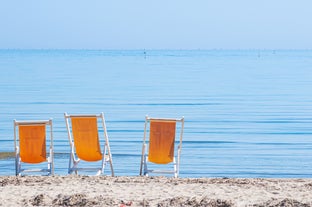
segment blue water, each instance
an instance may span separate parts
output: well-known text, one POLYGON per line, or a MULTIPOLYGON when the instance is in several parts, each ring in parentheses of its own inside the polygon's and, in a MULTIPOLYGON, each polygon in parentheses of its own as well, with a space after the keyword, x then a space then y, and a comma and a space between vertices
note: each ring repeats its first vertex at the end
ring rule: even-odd
MULTIPOLYGON (((63 113, 105 113, 116 175, 138 175, 145 115, 160 117, 185 117, 185 130, 182 151, 180 177, 312 177, 312 51, 276 50, 233 50, 229 51, 223 50, 195 51, 165 50, 129 51, 73 50, 0 50, 0 152, 13 151, 13 119, 21 120, 30 119, 44 119, 53 118, 54 126, 55 164, 55 172, 62 175, 67 173, 69 147, 63 113)), ((0 159, 0 175, 14 175, 14 159, 0 159)))

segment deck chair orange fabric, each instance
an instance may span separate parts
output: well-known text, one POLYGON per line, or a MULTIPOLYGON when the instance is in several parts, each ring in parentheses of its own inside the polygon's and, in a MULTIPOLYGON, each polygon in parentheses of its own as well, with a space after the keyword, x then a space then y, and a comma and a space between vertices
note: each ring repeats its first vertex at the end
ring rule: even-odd
POLYGON ((16 161, 16 175, 21 175, 22 173, 33 172, 46 172, 49 174, 54 174, 53 153, 53 143, 52 124, 52 120, 42 121, 18 121, 14 120, 14 138, 16 161), (38 164, 43 162, 48 162, 48 168, 42 169, 22 169, 22 163, 34 164, 38 164), (50 126, 50 150, 49 155, 47 158, 46 137, 47 126, 50 126))
POLYGON ((176 122, 174 121, 161 121, 151 120, 150 123, 150 134, 149 149, 148 160, 151 162, 159 164, 166 164, 172 162, 173 162, 174 154, 174 149, 176 122))
POLYGON ((148 176, 149 173, 159 173, 157 174, 166 173, 172 173, 176 177, 178 177, 179 172, 180 156, 182 144, 183 131, 184 125, 184 118, 178 119, 154 118, 146 117, 143 142, 141 162, 140 171, 140 175, 144 175, 148 176), (173 165, 173 170, 152 170, 148 169, 147 164, 148 162, 156 164, 166 165, 172 163, 173 165), (182 123, 179 129, 180 135, 176 151, 175 149, 177 122, 182 123), (149 124, 149 136, 147 136, 148 126, 149 124), (146 146, 148 142, 148 147, 146 146))
POLYGON ((96 170, 98 175, 100 174, 104 174, 104 171, 106 163, 109 162, 111 170, 111 175, 114 176, 112 160, 106 128, 103 112, 99 115, 67 115, 65 112, 65 117, 69 140, 71 148, 71 153, 70 157, 68 173, 70 174, 75 172, 77 175, 78 171, 91 171, 96 170), (96 162, 101 161, 101 167, 87 167, 89 168, 77 167, 80 160, 88 162, 96 162), (100 144, 100 140, 98 124, 98 119, 101 119, 104 133, 104 142, 103 153, 101 150, 100 144))
POLYGON ((97 122, 97 118, 95 117, 71 117, 73 137, 75 138, 75 144, 77 156, 81 159, 87 161, 97 161, 101 160, 103 156, 101 152, 98 134, 97 122))

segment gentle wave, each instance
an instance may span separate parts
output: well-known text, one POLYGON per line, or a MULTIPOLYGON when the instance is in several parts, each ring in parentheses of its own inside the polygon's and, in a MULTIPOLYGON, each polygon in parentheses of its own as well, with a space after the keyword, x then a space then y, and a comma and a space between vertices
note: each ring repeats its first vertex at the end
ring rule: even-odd
MULTIPOLYGON (((0 50, 0 152, 14 152, 13 133, 13 119, 21 120, 30 119, 44 119, 53 118, 56 174, 66 174, 69 156, 69 147, 63 112, 88 114, 104 112, 117 175, 138 175, 145 116, 166 117, 185 117, 185 123, 180 172, 182 177, 311 177, 312 143, 311 139, 312 111, 311 77, 312 51, 308 50, 228 50, 193 51, 167 50, 136 50, 132 51, 92 50, 0 50)), ((14 158, 0 159, 0 175, 14 175, 14 158)))

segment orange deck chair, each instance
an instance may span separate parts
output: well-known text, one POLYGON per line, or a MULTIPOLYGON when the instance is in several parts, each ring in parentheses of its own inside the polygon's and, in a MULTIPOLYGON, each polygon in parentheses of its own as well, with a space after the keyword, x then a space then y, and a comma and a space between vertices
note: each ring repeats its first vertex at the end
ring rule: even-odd
POLYGON ((51 120, 35 121, 18 121, 14 120, 14 141, 15 151, 16 171, 16 175, 21 175, 25 173, 36 172, 44 172, 48 175, 54 175, 53 148, 53 139, 52 124, 52 120, 51 120), (36 166, 43 162, 47 162, 48 164, 47 168, 37 169, 33 167, 36 163, 36 166), (46 137, 49 133, 50 141, 49 152, 47 156, 46 137), (23 162, 23 168, 21 167, 23 162), (24 167, 27 166, 27 168, 24 167))
POLYGON ((150 172, 151 173, 162 174, 172 174, 177 178, 179 174, 180 156, 181 151, 184 126, 184 118, 179 119, 161 118, 153 118, 146 116, 145 122, 142 152, 140 170, 140 175, 148 176, 150 172), (148 162, 155 164, 165 165, 169 164, 173 164, 173 170, 153 169, 148 169, 148 162), (176 135, 179 134, 179 140, 176 141, 176 135), (177 123, 181 123, 179 127, 177 127, 177 123), (148 130, 149 132, 149 136, 147 136, 148 130), (179 133, 176 131, 180 131, 179 133), (176 146, 177 141, 178 143, 176 146))
POLYGON ((113 164, 112 159, 106 127, 105 121, 103 112, 99 115, 69 115, 66 113, 64 114, 67 128, 70 145, 70 156, 68 172, 70 174, 74 172, 78 175, 78 171, 97 171, 96 175, 104 174, 104 170, 107 163, 109 163, 110 167, 111 175, 114 176, 113 164), (93 163, 101 162, 100 167, 77 167, 82 165, 81 160, 87 162, 95 162, 93 163), (104 145, 103 150, 101 152, 99 130, 98 123, 101 119, 101 127, 104 133, 102 137, 104 145))

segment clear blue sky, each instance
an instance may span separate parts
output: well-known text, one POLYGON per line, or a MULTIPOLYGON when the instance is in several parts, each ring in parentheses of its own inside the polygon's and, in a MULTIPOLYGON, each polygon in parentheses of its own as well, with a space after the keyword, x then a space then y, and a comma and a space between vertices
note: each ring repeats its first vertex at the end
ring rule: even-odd
POLYGON ((152 1, 144 0, 8 0, 1 2, 0 11, 0 48, 4 49, 11 48, 22 48, 38 49, 45 48, 76 49, 80 48, 93 49, 233 49, 312 49, 312 0, 306 0, 183 0, 156 0, 152 1))

